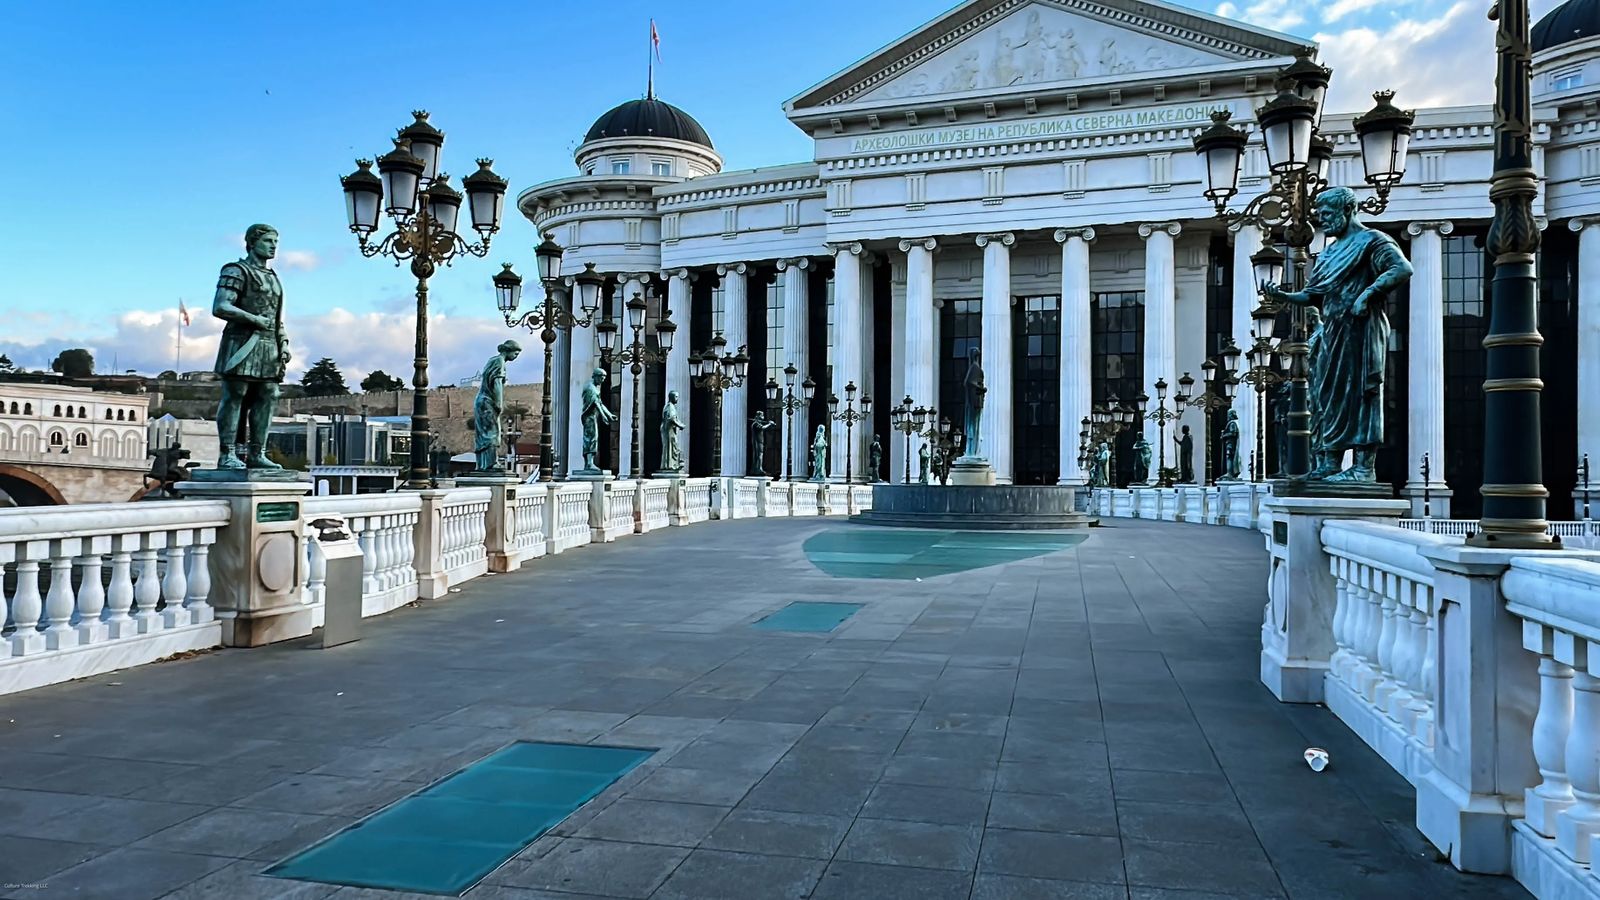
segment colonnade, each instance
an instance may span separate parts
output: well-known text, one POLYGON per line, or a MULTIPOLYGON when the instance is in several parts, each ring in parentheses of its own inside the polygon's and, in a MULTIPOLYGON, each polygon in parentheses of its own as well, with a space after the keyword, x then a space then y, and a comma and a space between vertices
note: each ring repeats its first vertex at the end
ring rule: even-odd
MULTIPOLYGON (((908 394, 918 406, 938 404, 939 324, 935 292, 935 254, 972 240, 982 253, 981 347, 988 389, 981 448, 1002 484, 1014 479, 1012 254, 1020 239, 1015 232, 990 232, 964 237, 944 235, 907 238, 877 252, 856 241, 826 245, 834 273, 832 322, 812 323, 808 276, 821 258, 795 257, 773 261, 783 278, 783 361, 816 380, 818 395, 845 397, 848 383, 873 396, 877 409, 888 410, 908 394), (873 385, 874 322, 872 265, 875 253, 902 253, 905 293, 892 304, 891 385, 873 385), (830 329, 833 381, 824 385, 824 361, 809 359, 809 330, 818 326, 830 329)), ((1445 283, 1443 239, 1455 230, 1450 221, 1415 221, 1405 226, 1415 273, 1410 287, 1408 395, 1407 495, 1433 494, 1435 514, 1447 514, 1448 487, 1444 482, 1444 349, 1445 283), (1420 465, 1424 452, 1434 461, 1426 483, 1420 465)), ((1089 480, 1078 459, 1080 418, 1090 410, 1093 384, 1091 254, 1097 235, 1094 227, 1071 227, 1050 233, 1060 252, 1059 404, 1060 484, 1083 485, 1089 480)), ((1139 224, 1136 231, 1143 244, 1144 340, 1142 380, 1147 394, 1163 379, 1175 394, 1180 369, 1194 371, 1195 365, 1179 363, 1179 345, 1194 347, 1178 312, 1176 241, 1184 225, 1170 221, 1139 224)), ((695 396, 688 361, 691 278, 715 275, 723 284, 723 315, 719 325, 730 353, 750 341, 748 276, 757 262, 741 260, 693 271, 683 267, 659 274, 614 274, 625 297, 644 290, 648 280, 666 281, 666 302, 681 330, 666 365, 666 390, 678 392, 680 414, 687 423, 695 396)), ((1600 312, 1583 308, 1578 318, 1579 442, 1583 449, 1600 448, 1600 312)), ((1249 258, 1262 247, 1263 233, 1253 225, 1237 225, 1231 230, 1233 279, 1229 324, 1235 344, 1246 354, 1254 341, 1250 311, 1258 302, 1249 258)), ((565 428, 568 466, 581 466, 581 421, 572 412, 597 361, 591 334, 562 349, 568 408, 558 416, 558 427, 565 428)), ((722 474, 746 475, 749 427, 748 389, 730 389, 722 395, 722 474)), ((1235 396, 1242 470, 1256 445, 1258 430, 1255 390, 1243 383, 1235 396)), ((629 471, 632 378, 623 378, 618 472, 629 471)), ((1600 218, 1567 223, 1580 237, 1579 259, 1600 259, 1600 218)), ((809 435, 794 435, 792 464, 788 440, 777 453, 778 471, 806 472, 809 435)), ((890 481, 899 481, 904 467, 903 434, 881 433, 890 481)), ((1580 266, 1580 307, 1600 306, 1600 266, 1580 266)), ((856 429, 850 454, 857 477, 864 472, 874 430, 869 423, 856 429)), ((845 469, 843 429, 835 429, 829 472, 837 481, 845 469)), ((748 377, 766 382, 765 360, 751 359, 748 377)), ((1154 447, 1162 439, 1157 423, 1147 420, 1144 433, 1154 447)), ((655 427, 659 409, 642 412, 641 426, 655 427)), ((944 410, 954 424, 960 410, 944 410)), ((1203 466, 1197 446, 1196 469, 1203 466)))

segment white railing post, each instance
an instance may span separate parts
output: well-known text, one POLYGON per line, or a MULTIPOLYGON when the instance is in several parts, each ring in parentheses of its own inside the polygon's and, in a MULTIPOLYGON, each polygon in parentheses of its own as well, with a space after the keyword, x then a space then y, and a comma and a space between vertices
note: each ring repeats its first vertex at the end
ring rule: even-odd
POLYGON ((209 623, 215 620, 214 610, 209 603, 211 580, 209 564, 209 549, 216 539, 216 528, 202 528, 197 533, 197 539, 190 553, 188 591, 183 604, 190 612, 192 623, 209 623))
POLYGON ((132 562, 133 553, 138 547, 140 536, 136 533, 117 535, 113 536, 111 552, 112 568, 108 592, 106 621, 109 637, 113 639, 125 638, 136 632, 131 615, 135 595, 133 579, 132 562))
POLYGON ((448 594, 448 581, 444 557, 445 527, 442 505, 449 492, 441 489, 420 490, 421 507, 417 527, 414 533, 414 562, 418 579, 418 596, 425 600, 441 599, 448 594))
MULTIPOLYGON (((1534 721, 1532 739, 1533 753, 1542 781, 1525 792, 1525 817, 1529 825, 1544 837, 1556 838, 1558 815, 1573 805, 1575 798, 1567 773, 1567 749, 1574 711, 1572 681, 1575 673, 1572 667, 1553 658, 1549 630, 1534 627, 1540 646, 1531 649, 1540 654, 1539 673, 1541 682, 1539 708, 1534 721)), ((1524 632, 1526 644, 1528 630, 1525 626, 1524 632)))
MULTIPOLYGON (((252 647, 310 635, 314 624, 314 611, 303 603, 305 579, 306 496, 312 488, 310 481, 198 481, 185 483, 184 496, 223 501, 228 505, 227 527, 220 529, 208 557, 221 575, 212 579, 209 605, 214 608, 225 646, 252 647)), ((187 590, 175 594, 180 604, 187 590)))
POLYGON ((1577 863, 1590 864, 1590 838, 1600 833, 1600 696, 1600 679, 1587 672, 1587 652, 1578 651, 1572 683, 1572 719, 1565 750, 1567 774, 1573 799, 1572 804, 1556 815, 1556 846, 1577 863))
POLYGON ((78 559, 79 575, 79 589, 77 593, 77 619, 78 643, 83 644, 97 643, 106 639, 108 628, 101 619, 107 600, 103 577, 103 559, 110 546, 109 536, 96 536, 86 540, 86 553, 78 559))
POLYGON ((171 628, 189 624, 189 614, 183 605, 188 589, 186 566, 186 548, 182 532, 174 532, 170 537, 167 558, 166 572, 162 582, 163 611, 162 616, 164 627, 171 628))
POLYGON ((44 602, 43 630, 46 650, 59 650, 74 646, 77 642, 77 634, 70 623, 75 607, 75 598, 72 583, 73 564, 81 548, 81 540, 76 538, 66 538, 52 541, 50 555, 50 586, 44 602))

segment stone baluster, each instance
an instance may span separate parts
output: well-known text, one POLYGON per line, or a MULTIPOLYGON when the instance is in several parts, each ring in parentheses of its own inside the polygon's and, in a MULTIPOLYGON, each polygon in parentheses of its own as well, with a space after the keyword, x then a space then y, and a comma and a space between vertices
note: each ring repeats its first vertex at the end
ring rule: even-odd
POLYGON ((1577 863, 1590 863, 1590 837, 1600 832, 1600 757, 1596 744, 1600 731, 1600 680, 1587 671, 1586 652, 1579 652, 1574 667, 1572 690, 1573 714, 1564 753, 1568 778, 1575 802, 1557 815, 1556 846, 1577 863))
POLYGON ((1385 709, 1388 695, 1396 688, 1393 679, 1396 629, 1395 625, 1397 578, 1388 572, 1378 572, 1377 577, 1382 579, 1383 587, 1381 600, 1380 629, 1377 647, 1377 665, 1376 676, 1368 686, 1365 696, 1380 709, 1385 709))
POLYGON ((1398 592, 1394 617, 1394 646, 1392 654, 1393 671, 1391 677, 1394 686, 1383 709, 1389 717, 1404 724, 1406 720, 1405 711, 1414 695, 1417 674, 1416 670, 1420 663, 1420 637, 1412 627, 1412 614, 1416 584, 1408 579, 1399 579, 1398 592))
POLYGON ((110 584, 107 593, 107 608, 106 621, 108 636, 113 639, 125 638, 134 632, 133 623, 130 613, 134 599, 134 591, 132 571, 132 553, 138 547, 139 536, 135 534, 116 535, 112 548, 110 584))
POLYGON ((307 579, 306 602, 314 605, 324 603, 327 572, 327 560, 319 542, 315 540, 307 540, 307 579))
POLYGON ((1382 607, 1383 599, 1383 574, 1368 566, 1364 566, 1363 580, 1366 603, 1364 604, 1360 650, 1362 665, 1354 675, 1352 686, 1358 694, 1365 696, 1369 687, 1380 677, 1379 650, 1383 619, 1382 607))
POLYGON ((106 638, 107 629, 101 618, 106 602, 106 593, 103 578, 103 551, 110 547, 110 540, 107 536, 89 539, 88 551, 77 560, 78 573, 77 616, 78 644, 98 643, 106 638))
POLYGON ((183 605, 190 612, 191 621, 198 623, 206 623, 214 620, 214 612, 209 604, 211 581, 209 569, 209 550, 215 536, 213 529, 206 529, 197 535, 197 539, 189 554, 188 592, 183 605))
POLYGON ((376 516, 376 551, 375 575, 380 591, 387 591, 394 586, 392 565, 393 551, 393 534, 392 519, 387 515, 376 516))
MULTIPOLYGON (((1421 684, 1421 698, 1426 706, 1416 720, 1414 733, 1425 746, 1432 747, 1434 743, 1435 696, 1438 684, 1437 643, 1439 639, 1437 615, 1427 616, 1427 625, 1421 684)), ((1433 589, 1429 587, 1429 597, 1430 609, 1435 609, 1433 589)))
POLYGON ((47 545, 43 542, 32 542, 18 546, 22 558, 18 559, 15 566, 16 587, 12 599, 12 615, 15 628, 11 640, 12 656, 23 656, 43 650, 44 638, 38 630, 39 620, 43 610, 43 601, 39 586, 39 559, 44 556, 47 545))
POLYGON ((164 603, 163 620, 165 627, 172 628, 189 624, 189 615, 183 604, 188 589, 186 569, 186 549, 181 539, 181 535, 175 535, 168 550, 166 572, 162 582, 162 594, 164 603))
POLYGON ((374 532, 370 526, 371 522, 369 518, 353 520, 349 526, 357 531, 358 540, 362 553, 362 596, 369 596, 378 592, 378 584, 376 578, 377 557, 374 532))
POLYGON ((82 540, 75 537, 51 541, 49 562, 50 568, 50 585, 44 601, 43 629, 46 642, 45 649, 54 650, 64 649, 76 644, 76 633, 71 624, 71 618, 75 608, 75 599, 72 582, 73 564, 81 548, 82 540))
POLYGON ((1420 721, 1429 713, 1432 704, 1429 680, 1433 631, 1431 627, 1431 616, 1432 588, 1425 584, 1416 584, 1414 602, 1410 609, 1410 625, 1413 636, 1415 659, 1413 672, 1408 682, 1410 694, 1402 720, 1409 732, 1420 737, 1420 721))
POLYGON ((161 596, 158 574, 158 557, 165 538, 165 534, 149 534, 136 553, 138 564, 138 577, 134 587, 135 606, 133 612, 133 618, 139 633, 152 632, 157 613, 156 608, 161 596))
MULTIPOLYGON (((1540 784, 1525 791, 1525 817, 1530 827, 1547 838, 1555 838, 1559 814, 1572 806, 1575 800, 1567 772, 1566 752, 1573 718, 1573 668, 1547 655, 1542 655, 1539 662, 1540 702, 1533 726, 1533 753, 1542 780, 1540 784)), ((1548 640, 1549 630, 1541 628, 1548 640)))
POLYGON ((1329 660, 1329 670, 1338 676, 1346 659, 1351 652, 1349 629, 1353 599, 1351 592, 1350 575, 1351 561, 1344 557, 1330 556, 1330 568, 1334 577, 1336 605, 1331 625, 1331 630, 1335 645, 1335 649, 1329 660))

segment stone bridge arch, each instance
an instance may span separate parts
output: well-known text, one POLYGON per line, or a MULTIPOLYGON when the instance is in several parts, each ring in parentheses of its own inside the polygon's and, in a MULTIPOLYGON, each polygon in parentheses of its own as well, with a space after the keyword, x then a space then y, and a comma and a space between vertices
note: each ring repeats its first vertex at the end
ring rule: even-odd
POLYGON ((11 465, 0 464, 0 487, 17 505, 26 507, 37 506, 65 505, 67 501, 60 490, 50 481, 34 472, 11 465))

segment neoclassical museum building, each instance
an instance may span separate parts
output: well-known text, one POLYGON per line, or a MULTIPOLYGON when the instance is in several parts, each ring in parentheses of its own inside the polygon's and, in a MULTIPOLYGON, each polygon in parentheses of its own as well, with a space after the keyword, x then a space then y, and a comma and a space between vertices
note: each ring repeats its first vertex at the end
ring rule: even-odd
MULTIPOLYGON (((813 159, 768 169, 726 170, 709 133, 686 112, 653 96, 624 103, 599 117, 576 152, 577 174, 537 185, 519 195, 520 211, 566 250, 562 273, 570 279, 589 264, 606 277, 605 304, 618 321, 634 293, 650 300, 645 334, 666 314, 679 326, 666 366, 648 366, 641 382, 642 474, 652 474, 660 457, 659 416, 666 390, 679 393, 691 474, 712 473, 716 403, 689 362, 719 335, 750 358, 746 382, 721 394, 721 474, 751 474, 749 421, 787 365, 819 384, 814 400, 792 417, 789 440, 771 431, 766 473, 783 476, 792 441, 794 477, 803 477, 816 427, 830 424, 828 396, 871 395, 870 425, 852 431, 851 475, 865 479, 872 434, 886 451, 878 477, 901 481, 909 451, 915 478, 920 443, 891 428, 892 409, 906 398, 959 424, 969 350, 981 348, 988 389, 983 450, 1003 483, 1081 484, 1079 424, 1095 404, 1147 394, 1201 368, 1229 339, 1248 350, 1257 295, 1249 260, 1264 242, 1258 227, 1227 228, 1202 194, 1206 176, 1192 141, 1221 107, 1249 129, 1305 40, 1152 0, 971 0, 783 103, 784 115, 814 139, 813 159)), ((1482 382, 1491 261, 1483 249, 1490 218, 1491 108, 1417 109, 1407 172, 1383 214, 1366 220, 1398 239, 1416 269, 1409 287, 1392 297, 1385 443, 1378 456, 1379 478, 1420 495, 1427 453, 1434 515, 1477 516, 1483 441, 1482 382)), ((1600 0, 1571 0, 1536 25, 1534 86, 1541 251, 1545 471, 1553 518, 1571 518, 1581 455, 1600 457, 1600 0)), ((580 424, 571 411, 597 359, 592 330, 559 346, 556 383, 567 387, 555 427, 563 463, 580 459, 580 424)), ((602 466, 631 472, 633 377, 614 363, 606 387, 620 423, 603 435, 602 466)), ((1319 128, 1335 145, 1328 181, 1369 195, 1351 113, 1328 111, 1319 128)), ((1267 189, 1267 164, 1257 137, 1242 164, 1241 201, 1267 189)), ((1225 412, 1191 408, 1166 433, 1170 458, 1174 427, 1217 433, 1225 412)), ((1255 392, 1242 385, 1235 400, 1246 448, 1256 447, 1255 392)), ((833 427, 831 478, 845 475, 845 427, 833 427)), ((1121 435, 1117 483, 1131 478, 1133 428, 1121 435)), ((1278 471, 1272 439, 1252 465, 1262 474, 1278 471)), ((1491 46, 1464 77, 1492 79, 1491 46)), ((1199 439, 1194 464, 1201 476, 1218 474, 1199 439)), ((1361 60, 1319 59, 1336 72, 1361 60)))

